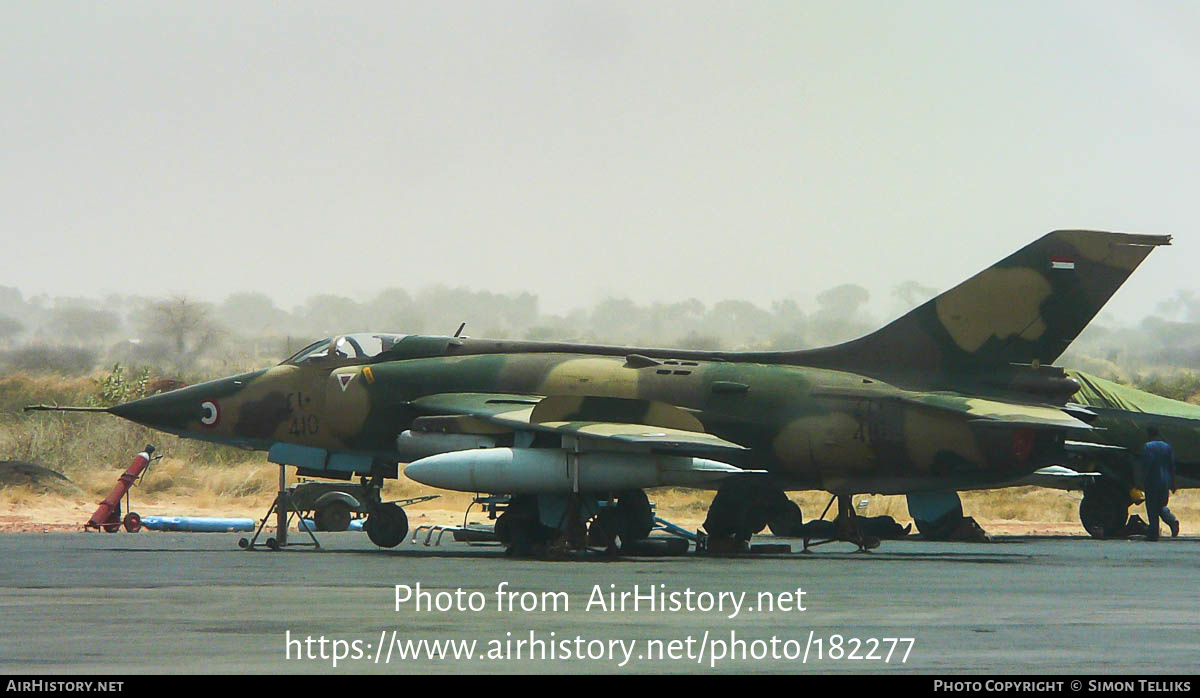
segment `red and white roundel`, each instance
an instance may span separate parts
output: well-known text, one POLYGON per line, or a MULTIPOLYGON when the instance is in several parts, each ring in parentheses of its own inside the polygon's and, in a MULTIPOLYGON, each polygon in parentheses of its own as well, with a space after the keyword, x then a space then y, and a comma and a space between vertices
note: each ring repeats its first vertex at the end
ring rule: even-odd
POLYGON ((220 417, 220 411, 219 404, 214 400, 206 400, 200 404, 204 415, 200 419, 200 423, 205 426, 212 427, 218 424, 220 417))

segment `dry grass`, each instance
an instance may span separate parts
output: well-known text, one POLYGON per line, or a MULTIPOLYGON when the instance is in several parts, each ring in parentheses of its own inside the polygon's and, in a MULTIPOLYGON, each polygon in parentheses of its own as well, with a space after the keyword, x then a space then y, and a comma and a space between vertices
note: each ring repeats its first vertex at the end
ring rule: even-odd
POLYGON ((265 457, 255 456, 234 448, 171 436, 105 414, 39 412, 25 413, 21 408, 30 404, 86 405, 89 397, 96 395, 102 374, 88 377, 65 377, 54 374, 35 375, 19 373, 0 377, 0 459, 29 461, 54 469, 75 480, 88 477, 91 472, 119 468, 118 473, 128 465, 134 454, 149 443, 158 447, 159 451, 183 462, 226 466, 257 459, 265 462, 265 457))
POLYGON ((965 492, 960 495, 963 501, 964 513, 985 521, 1027 521, 1050 522, 1073 522, 1078 520, 1078 508, 1082 495, 1078 492, 1069 492, 1033 487, 1018 487, 999 490, 986 490, 965 492))
MULTIPOLYGON (((44 493, 40 493, 28 486, 10 486, 0 489, 0 509, 7 511, 18 511, 28 507, 40 500, 44 493)), ((62 499, 59 495, 58 499, 62 499)))
POLYGON ((96 389, 96 379, 88 376, 65 377, 54 373, 43 374, 14 373, 0 376, 0 413, 17 414, 24 405, 40 403, 82 404, 83 400, 96 389))

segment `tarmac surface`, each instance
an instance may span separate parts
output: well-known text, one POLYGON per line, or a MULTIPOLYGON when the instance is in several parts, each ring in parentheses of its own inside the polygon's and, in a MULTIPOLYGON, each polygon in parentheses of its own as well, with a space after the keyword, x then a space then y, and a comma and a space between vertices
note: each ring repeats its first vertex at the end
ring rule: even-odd
POLYGON ((447 542, 437 548, 405 543, 393 550, 378 550, 360 533, 321 534, 324 550, 242 551, 235 545, 240 534, 143 533, 0 534, 0 672, 45 674, 95 672, 119 674, 259 672, 318 673, 575 673, 806 672, 1041 673, 1194 672, 1200 661, 1196 627, 1200 624, 1200 540, 1098 541, 1082 538, 1007 538, 988 544, 887 541, 874 553, 856 553, 846 544, 829 545, 811 554, 550 561, 506 558, 499 548, 447 542), (474 641, 472 659, 442 647, 447 657, 400 657, 409 651, 430 654, 421 641, 474 641), (429 607, 398 600, 395 585, 419 585, 429 607))

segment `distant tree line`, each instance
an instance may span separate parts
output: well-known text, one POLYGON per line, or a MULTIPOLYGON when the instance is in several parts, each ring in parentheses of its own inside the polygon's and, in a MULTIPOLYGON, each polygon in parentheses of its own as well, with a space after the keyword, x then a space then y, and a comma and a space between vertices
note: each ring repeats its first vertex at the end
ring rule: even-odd
MULTIPOLYGON (((433 286, 414 291, 390 287, 369 298, 352 298, 331 293, 316 294, 288 310, 263 293, 237 292, 214 304, 184 296, 156 297, 112 295, 101 298, 25 296, 16 288, 0 286, 0 369, 80 374, 117 363, 154 367, 158 373, 180 376, 266 365, 319 338, 358 330, 451 335, 463 321, 469 336, 729 350, 806 348, 842 342, 869 332, 890 319, 869 313, 870 292, 858 285, 844 284, 827 289, 805 304, 795 299, 780 299, 764 307, 745 300, 723 300, 709 305, 695 299, 672 302, 641 302, 617 296, 561 314, 541 312, 537 294, 479 291, 459 287, 433 286)), ((1092 323, 1059 363, 1128 382, 1163 386, 1163 371, 1200 369, 1200 300, 1193 292, 1179 292, 1135 326, 1121 327, 1092 323)), ((909 280, 892 289, 889 314, 894 318, 934 296, 937 290, 909 280)))

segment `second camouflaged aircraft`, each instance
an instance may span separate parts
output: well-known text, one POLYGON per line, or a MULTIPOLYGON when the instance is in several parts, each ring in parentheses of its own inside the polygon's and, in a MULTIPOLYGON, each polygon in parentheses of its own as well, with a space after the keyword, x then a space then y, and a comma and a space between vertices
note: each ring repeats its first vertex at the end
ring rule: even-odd
MULTIPOLYGON (((839 497, 840 539, 869 545, 854 522, 849 497, 858 493, 892 494, 998 485, 1061 460, 1075 433, 1088 430, 1089 411, 1065 403, 1080 387, 1052 363, 1156 245, 1168 244, 1170 237, 1088 231, 1055 231, 864 338, 828 348, 780 352, 718 352, 367 333, 344 335, 315 343, 273 368, 221 379, 115 406, 106 411, 168 433, 269 451, 272 462, 297 466, 301 475, 368 478, 376 493, 384 478, 397 477, 400 462, 407 477, 438 488, 514 496, 497 524, 497 535, 518 549, 562 537, 581 546, 587 523, 596 539, 626 543, 649 535, 653 518, 643 489, 664 485, 718 489, 704 526, 712 538, 743 542, 774 518, 792 515, 784 490, 823 489, 839 497)), ((365 527, 375 544, 394 547, 408 529, 403 509, 376 503, 365 527)))

